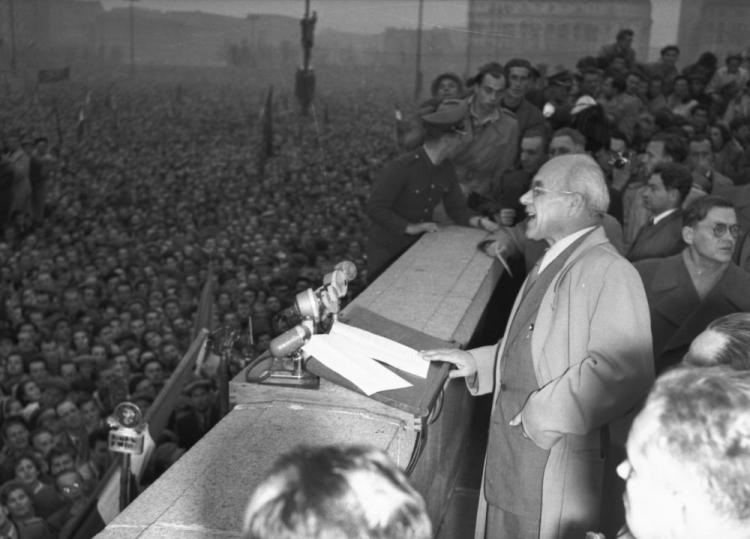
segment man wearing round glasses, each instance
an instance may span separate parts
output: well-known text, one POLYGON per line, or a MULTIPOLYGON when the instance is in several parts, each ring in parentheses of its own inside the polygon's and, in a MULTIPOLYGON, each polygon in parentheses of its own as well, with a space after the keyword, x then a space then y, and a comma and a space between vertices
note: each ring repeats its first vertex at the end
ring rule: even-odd
POLYGON ((670 257, 644 260, 635 264, 645 286, 650 308, 656 374, 681 361, 693 339, 718 317, 736 312, 750 311, 750 275, 732 262, 740 232, 736 212, 730 200, 715 196, 705 196, 694 201, 684 212, 682 234, 686 246, 681 253, 670 257))

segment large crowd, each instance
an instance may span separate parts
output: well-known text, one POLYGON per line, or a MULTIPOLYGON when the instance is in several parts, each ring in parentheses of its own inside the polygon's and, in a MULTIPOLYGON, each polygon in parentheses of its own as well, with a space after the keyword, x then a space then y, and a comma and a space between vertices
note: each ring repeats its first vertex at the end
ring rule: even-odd
MULTIPOLYGON (((291 304, 297 291, 321 285, 322 276, 344 258, 355 263, 360 273, 349 286, 351 295, 358 293, 366 279, 363 206, 374 169, 396 149, 384 113, 388 104, 374 102, 376 92, 363 92, 343 84, 330 90, 336 97, 335 111, 319 105, 308 118, 300 119, 288 93, 278 92, 273 104, 273 155, 259 164, 261 98, 268 86, 260 79, 250 84, 242 73, 207 80, 205 73, 183 72, 176 81, 155 73, 142 72, 133 80, 119 77, 86 84, 71 81, 40 87, 34 95, 3 95, 1 192, 2 207, 0 350, 3 440, 1 481, 9 484, 0 500, 18 527, 47 526, 56 534, 63 524, 75 505, 59 480, 58 453, 65 452, 65 464, 88 495, 109 464, 106 418, 112 411, 113 380, 126 379, 128 397, 145 412, 190 346, 201 292, 210 273, 213 279, 213 328, 230 327, 240 333, 231 365, 240 366, 267 350, 271 338, 287 327, 278 313, 291 304), (16 509, 11 486, 24 483, 17 496, 34 492, 40 478, 45 486, 40 499, 34 494, 16 509), (24 462, 33 462, 36 474, 19 471, 24 462)), ((168 431, 157 442, 151 478, 199 439, 217 421, 215 376, 209 371, 189 384, 168 431)))
MULTIPOLYGON (((241 336, 235 352, 238 366, 266 351, 272 338, 288 328, 280 312, 292 304, 296 292, 319 285, 323 275, 342 259, 353 261, 359 273, 349 286, 353 296, 367 284, 367 198, 380 170, 400 149, 390 105, 404 96, 383 83, 383 72, 342 70, 327 77, 324 95, 309 117, 300 119, 290 92, 278 91, 273 105, 273 155, 262 159, 260 96, 267 86, 263 80, 190 73, 177 80, 142 71, 134 79, 95 77, 42 86, 32 93, 6 87, 0 110, 2 157, 0 166, 0 377, 2 449, 0 453, 0 535, 14 525, 22 538, 62 536, 112 461, 106 440, 114 380, 126 380, 128 398, 146 412, 191 343, 201 291, 210 275, 213 280, 214 326, 236 329, 241 336)), ((689 176, 678 200, 719 193, 719 175, 738 188, 750 181, 750 58, 731 54, 722 63, 711 52, 679 71, 679 48, 666 46, 656 64, 641 63, 632 50, 632 32, 595 55, 580 60, 574 70, 548 75, 530 66, 521 84, 509 76, 497 99, 509 95, 504 111, 515 118, 522 105, 537 111, 518 115, 518 128, 507 170, 476 192, 467 192, 474 209, 504 225, 521 226, 524 214, 507 193, 522 194, 554 145, 561 153, 591 152, 608 175, 612 220, 619 224, 623 253, 633 248, 650 216, 671 209, 648 202, 649 180, 653 170, 662 170, 660 190, 673 188, 659 164, 682 163, 689 176)), ((152 480, 214 425, 218 419, 214 374, 206 371, 189 383, 168 429, 158 441, 148 474, 152 480)), ((739 258, 746 233, 734 235, 739 258)), ((455 95, 462 94, 461 79, 456 76, 455 95)))

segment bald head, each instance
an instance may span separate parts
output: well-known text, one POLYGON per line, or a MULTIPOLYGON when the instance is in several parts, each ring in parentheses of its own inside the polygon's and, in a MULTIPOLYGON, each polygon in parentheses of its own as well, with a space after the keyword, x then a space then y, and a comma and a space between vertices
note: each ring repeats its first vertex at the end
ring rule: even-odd
POLYGON ((544 240, 551 244, 583 228, 599 224, 601 215, 607 210, 609 203, 609 196, 601 169, 591 157, 585 154, 557 156, 544 164, 534 178, 531 189, 521 199, 529 217, 527 221, 527 238, 544 240))

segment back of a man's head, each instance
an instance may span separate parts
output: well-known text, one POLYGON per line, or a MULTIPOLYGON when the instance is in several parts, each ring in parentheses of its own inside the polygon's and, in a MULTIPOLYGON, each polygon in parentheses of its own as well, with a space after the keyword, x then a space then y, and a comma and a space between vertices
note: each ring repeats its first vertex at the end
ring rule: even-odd
POLYGON ((429 539, 432 535, 432 527, 422 498, 409 484, 405 476, 382 451, 365 447, 343 447, 329 446, 320 448, 301 447, 283 456, 276 462, 268 476, 257 488, 251 498, 245 514, 243 533, 243 539, 429 539))
POLYGON ((683 360, 683 365, 704 367, 724 365, 737 370, 750 370, 750 313, 744 312, 737 312, 720 317, 711 322, 704 331, 694 338, 688 351, 683 360))
POLYGON ((626 495, 627 520, 630 531, 638 539, 660 539, 674 537, 699 537, 746 538, 750 525, 750 372, 721 367, 685 367, 670 371, 658 378, 644 408, 635 420, 628 439, 628 459, 618 471, 627 480, 626 495))

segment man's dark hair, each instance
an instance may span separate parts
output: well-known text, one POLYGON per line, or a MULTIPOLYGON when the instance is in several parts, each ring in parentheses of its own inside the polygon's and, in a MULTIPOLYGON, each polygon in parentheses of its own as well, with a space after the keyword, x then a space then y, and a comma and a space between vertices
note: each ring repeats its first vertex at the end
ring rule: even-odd
POLYGON ((626 37, 634 37, 634 31, 631 29, 628 28, 624 29, 620 29, 616 35, 616 40, 619 41, 626 37))
POLYGON ((691 171, 685 166, 675 163, 660 163, 653 170, 654 175, 658 174, 667 190, 672 189, 676 189, 679 194, 680 206, 690 191, 693 182, 691 171))
POLYGON ((679 55, 680 54, 680 50, 678 46, 676 45, 667 45, 660 50, 660 55, 663 56, 669 52, 671 52, 669 51, 675 52, 679 55))
POLYGON ((76 453, 75 449, 68 447, 64 447, 60 448, 56 448, 52 449, 47 457, 47 465, 51 471, 53 461, 61 456, 68 455, 75 462, 76 457, 76 453))
POLYGON ((432 529, 423 499, 408 482, 403 472, 396 467, 385 453, 374 448, 329 446, 320 448, 301 447, 283 456, 276 462, 266 480, 260 484, 251 497, 245 516, 242 537, 246 539, 308 539, 330 537, 365 539, 427 539, 432 537, 432 529))
POLYGON ((705 219, 709 211, 714 208, 728 208, 735 209, 734 205, 726 198, 714 195, 707 195, 699 198, 692 202, 683 213, 683 226, 692 227, 704 219, 705 219))
POLYGON ((504 73, 506 78, 510 77, 510 72, 511 68, 518 67, 526 68, 530 75, 533 68, 531 64, 528 60, 521 58, 513 58, 506 63, 504 67, 504 73))
POLYGON ((460 94, 462 94, 464 89, 463 82, 459 76, 454 73, 448 72, 437 75, 432 82, 430 87, 431 95, 434 97, 436 97, 439 85, 444 80, 452 80, 457 86, 460 94))
POLYGON ((497 62, 491 62, 481 66, 477 74, 467 80, 467 87, 479 86, 487 73, 488 74, 495 78, 499 78, 504 77, 504 70, 502 65, 497 62))
POLYGON ((547 148, 549 142, 548 137, 547 130, 542 127, 531 127, 523 133, 521 139, 532 138, 536 138, 538 137, 542 139, 542 147, 547 148))
POLYGON ((661 132, 656 134, 651 138, 650 142, 663 142, 664 146, 663 154, 670 156, 675 163, 680 163, 684 162, 688 154, 688 149, 683 137, 669 133, 661 132))

